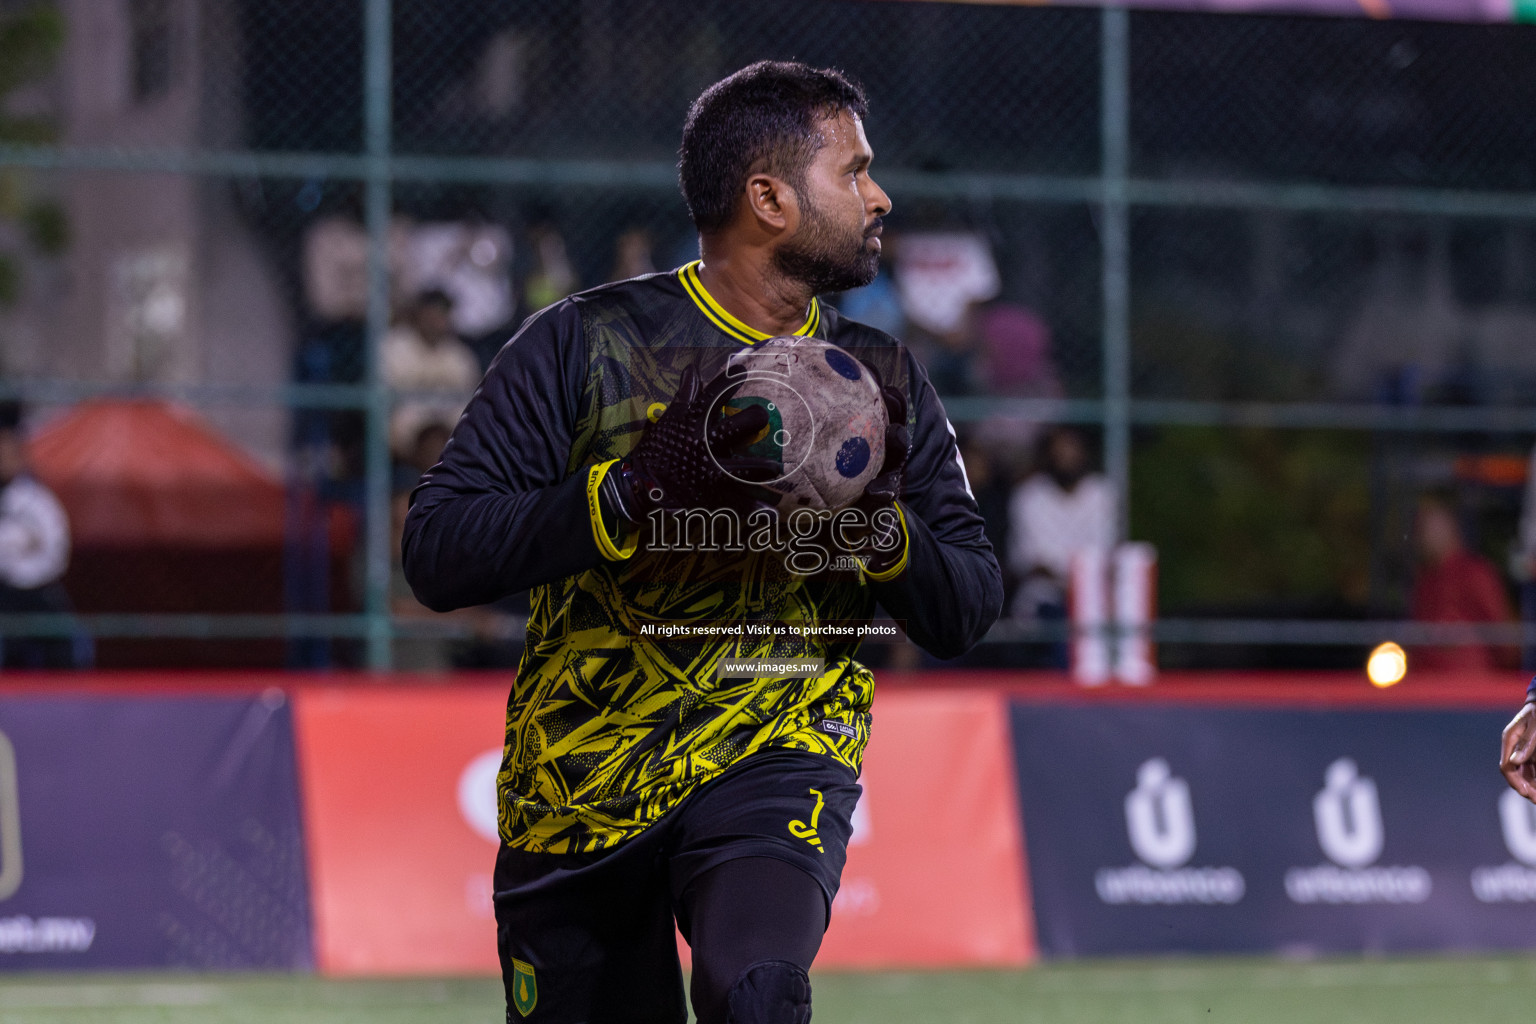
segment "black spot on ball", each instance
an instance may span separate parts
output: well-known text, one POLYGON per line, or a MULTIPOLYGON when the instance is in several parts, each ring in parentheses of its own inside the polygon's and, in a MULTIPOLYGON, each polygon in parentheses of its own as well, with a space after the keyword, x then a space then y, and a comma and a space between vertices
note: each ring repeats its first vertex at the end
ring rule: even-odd
POLYGON ((857 477, 869 464, 871 453, 869 444, 863 437, 853 437, 844 442, 836 455, 835 464, 838 471, 843 477, 850 479, 857 477))
POLYGON ((857 381, 861 376, 859 364, 850 356, 838 349, 826 349, 825 354, 825 359, 829 367, 848 380, 857 381))

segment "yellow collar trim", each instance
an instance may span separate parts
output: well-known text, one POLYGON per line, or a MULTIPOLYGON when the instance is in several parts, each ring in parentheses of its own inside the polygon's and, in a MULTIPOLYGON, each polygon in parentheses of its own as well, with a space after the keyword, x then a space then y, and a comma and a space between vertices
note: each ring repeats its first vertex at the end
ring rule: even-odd
MULTIPOLYGON (((702 261, 696 260, 681 267, 677 272, 679 279, 693 301, 703 314, 722 331, 747 344, 754 344, 768 339, 773 336, 749 326, 725 310, 704 287, 698 276, 698 269, 702 261)), ((811 301, 807 320, 803 326, 793 333, 799 336, 810 336, 818 329, 820 320, 819 301, 813 297, 811 301)))

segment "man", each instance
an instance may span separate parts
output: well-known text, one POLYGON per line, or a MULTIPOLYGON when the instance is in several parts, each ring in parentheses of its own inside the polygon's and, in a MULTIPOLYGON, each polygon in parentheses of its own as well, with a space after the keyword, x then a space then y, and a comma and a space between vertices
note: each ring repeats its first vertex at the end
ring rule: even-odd
POLYGON ((869 621, 877 601, 933 654, 952 658, 976 643, 1000 612, 1001 580, 940 403, 922 370, 890 336, 843 319, 815 296, 867 284, 876 273, 888 198, 870 177, 863 91, 835 71, 763 61, 710 86, 688 112, 681 149, 680 184, 700 236, 701 262, 580 293, 533 316, 497 357, 436 465, 415 492, 403 540, 406 574, 422 602, 442 611, 533 587, 527 644, 508 706, 506 751, 498 783, 501 841, 495 876, 495 902, 509 1020, 682 1024, 686 1015, 672 921, 693 948, 693 1007, 700 1024, 805 1022, 811 1013, 807 970, 819 948, 845 857, 862 751, 869 735, 873 677, 854 658, 858 639, 817 628, 869 621), (727 357, 774 336, 816 335, 862 358, 882 379, 893 414, 886 460, 839 541, 857 547, 863 563, 816 573, 792 572, 779 549, 683 550, 652 533, 656 512, 702 510, 763 520, 762 464, 739 451, 767 426, 760 408, 721 415, 727 357), (739 679, 718 676, 724 660, 819 659, 818 670, 739 679), (766 638, 707 629, 768 628, 766 638), (701 630, 675 639, 662 626, 701 630))
MULTIPOLYGON (((0 613, 63 613, 70 608, 59 581, 67 568, 71 545, 67 515, 52 492, 28 473, 22 433, 20 408, 15 402, 0 402, 0 613)), ((74 664, 70 640, 35 637, 17 637, 0 640, 0 666, 7 668, 65 668, 74 664)))
MULTIPOLYGON (((1526 703, 1503 731, 1500 767, 1511 787, 1536 804, 1536 677, 1529 685, 1526 703)), ((1536 604, 1536 450, 1532 451, 1519 536, 1521 553, 1523 557, 1522 609, 1524 621, 1528 624, 1532 621, 1532 606, 1536 604)))
MULTIPOLYGON (((1117 497, 1112 482, 1102 473, 1091 470, 1087 443, 1075 428, 1060 426, 1052 427, 1041 442, 1039 466, 1012 494, 1009 503, 1010 565, 1020 582, 1012 613, 1020 619, 1063 622, 1067 617, 1068 590, 1073 558, 1088 548, 1108 552, 1115 546, 1117 497)), ((1054 667, 1067 668, 1070 660, 1067 643, 1053 644, 1048 662, 1054 667)))
MULTIPOLYGON (((1454 494, 1432 490, 1420 496, 1413 528, 1420 561, 1410 598, 1410 616, 1414 621, 1430 623, 1507 623, 1513 620, 1513 612, 1497 568, 1488 558, 1468 548, 1455 509, 1454 494)), ((1417 646, 1409 654, 1416 671, 1491 673, 1502 663, 1513 663, 1513 652, 1487 643, 1417 646)))
POLYGON ((445 436, 455 422, 481 376, 479 360, 453 329, 453 299, 441 289, 429 289, 417 297, 407 317, 389 331, 383 343, 381 375, 387 384, 401 395, 391 416, 391 445, 397 459, 408 464, 416 457, 424 434, 440 429, 445 436))
MULTIPOLYGON (((1526 483, 1515 551, 1512 557, 1512 572, 1518 584, 1520 619, 1527 624, 1536 624, 1536 448, 1533 448, 1528 462, 1526 483)), ((1536 641, 1522 644, 1522 667, 1536 669, 1536 641)))

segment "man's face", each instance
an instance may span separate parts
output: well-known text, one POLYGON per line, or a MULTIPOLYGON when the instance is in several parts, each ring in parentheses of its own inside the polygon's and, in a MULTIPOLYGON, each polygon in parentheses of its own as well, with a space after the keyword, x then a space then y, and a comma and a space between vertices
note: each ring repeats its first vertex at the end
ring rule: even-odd
POLYGON ((797 231, 774 251, 774 265, 783 275, 808 284, 815 293, 836 292, 866 285, 876 277, 881 249, 882 218, 892 208, 889 198, 868 174, 872 155, 861 121, 847 112, 823 120, 819 126, 824 142, 806 169, 805 186, 797 195, 801 218, 797 231))
POLYGON ((1439 564, 1462 547, 1460 528, 1453 512, 1437 502, 1425 501, 1420 503, 1415 524, 1419 551, 1430 563, 1439 564))
POLYGON ((437 302, 422 303, 416 313, 416 323, 419 332, 426 341, 434 345, 441 341, 449 339, 453 335, 452 314, 451 307, 437 302))

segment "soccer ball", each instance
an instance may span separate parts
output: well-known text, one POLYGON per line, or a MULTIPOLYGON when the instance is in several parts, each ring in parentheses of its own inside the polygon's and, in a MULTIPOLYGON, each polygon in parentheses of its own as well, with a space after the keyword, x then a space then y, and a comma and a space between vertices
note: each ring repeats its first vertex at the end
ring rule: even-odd
POLYGON ((841 348, 814 338, 794 336, 772 338, 733 355, 726 365, 726 381, 741 384, 724 406, 727 416, 752 404, 766 408, 770 422, 744 453, 774 460, 783 468, 780 476, 758 483, 779 495, 777 507, 782 515, 801 509, 832 512, 849 506, 859 498, 884 461, 887 412, 878 384, 867 367, 841 348))

